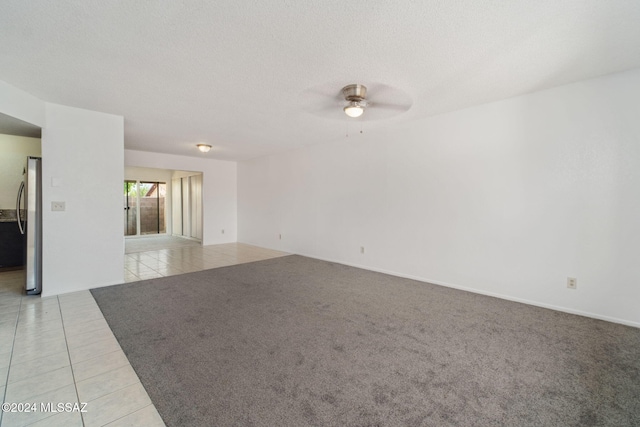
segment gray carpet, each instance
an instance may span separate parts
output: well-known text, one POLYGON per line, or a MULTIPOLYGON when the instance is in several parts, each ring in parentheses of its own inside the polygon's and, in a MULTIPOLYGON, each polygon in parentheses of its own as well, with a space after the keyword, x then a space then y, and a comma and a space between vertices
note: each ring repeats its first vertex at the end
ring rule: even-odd
POLYGON ((92 290, 94 297, 167 426, 618 426, 640 426, 640 329, 530 306, 298 256, 287 256, 258 262, 92 290))

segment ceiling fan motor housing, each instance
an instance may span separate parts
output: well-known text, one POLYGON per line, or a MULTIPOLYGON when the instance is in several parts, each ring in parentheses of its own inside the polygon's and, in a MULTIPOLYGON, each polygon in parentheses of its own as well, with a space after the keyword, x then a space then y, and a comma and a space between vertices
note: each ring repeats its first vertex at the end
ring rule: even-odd
POLYGON ((345 87, 341 90, 346 100, 349 101, 361 102, 365 99, 366 95, 367 88, 365 86, 357 84, 352 84, 345 87))

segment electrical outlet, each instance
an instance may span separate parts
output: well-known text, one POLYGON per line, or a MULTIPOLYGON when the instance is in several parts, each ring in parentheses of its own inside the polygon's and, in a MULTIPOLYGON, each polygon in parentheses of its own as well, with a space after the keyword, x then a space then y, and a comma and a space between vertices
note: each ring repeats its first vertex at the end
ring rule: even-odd
POLYGON ((279 234, 279 240, 282 240, 282 234, 279 234))
POLYGON ((225 232, 225 231, 223 228, 221 231, 221 234, 224 234, 225 232))
POLYGON ((364 246, 361 246, 360 249, 360 253, 363 254, 365 253, 365 249, 364 246))
POLYGON ((65 202, 61 202, 60 201, 56 202, 51 202, 51 211, 65 211, 65 202))
POLYGON ((575 278, 568 277, 567 280, 567 288, 572 289, 576 289, 577 287, 577 279, 575 278))

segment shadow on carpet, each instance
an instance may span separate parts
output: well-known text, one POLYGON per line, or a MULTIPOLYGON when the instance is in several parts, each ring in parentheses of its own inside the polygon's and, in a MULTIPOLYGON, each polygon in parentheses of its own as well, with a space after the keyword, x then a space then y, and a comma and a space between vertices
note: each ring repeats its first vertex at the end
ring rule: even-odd
POLYGON ((640 329, 521 304, 294 255, 269 260, 91 290, 106 319, 166 424, 172 426, 640 426, 640 329))

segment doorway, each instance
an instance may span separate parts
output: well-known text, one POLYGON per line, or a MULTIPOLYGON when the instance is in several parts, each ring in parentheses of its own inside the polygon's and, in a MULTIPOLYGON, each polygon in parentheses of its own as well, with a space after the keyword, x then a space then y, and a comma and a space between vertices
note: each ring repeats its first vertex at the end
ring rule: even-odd
MULTIPOLYGON (((27 237, 28 231, 23 232, 25 228, 26 212, 24 208, 24 191, 21 198, 18 197, 24 181, 28 156, 41 157, 41 128, 0 113, 0 271, 18 269, 24 269, 26 264, 27 237)), ((32 224, 30 230, 35 230, 35 224, 32 224)))
POLYGON ((174 236, 201 242, 203 237, 203 173, 199 171, 190 171, 153 168, 134 166, 125 166, 123 199, 124 213, 124 226, 125 246, 140 238, 159 238, 157 244, 170 239, 163 238, 174 236))
POLYGON ((202 173, 184 172, 176 172, 177 177, 172 178, 172 192, 173 196, 172 203, 173 222, 172 227, 173 231, 173 235, 202 240, 203 235, 202 218, 202 210, 203 182, 202 173))
POLYGON ((124 180, 124 235, 127 236, 162 234, 166 234, 166 194, 167 186, 165 182, 154 181, 124 180))
POLYGON ((124 235, 127 236, 137 235, 138 226, 137 225, 137 197, 135 191, 137 185, 136 181, 130 181, 124 180, 124 235))

